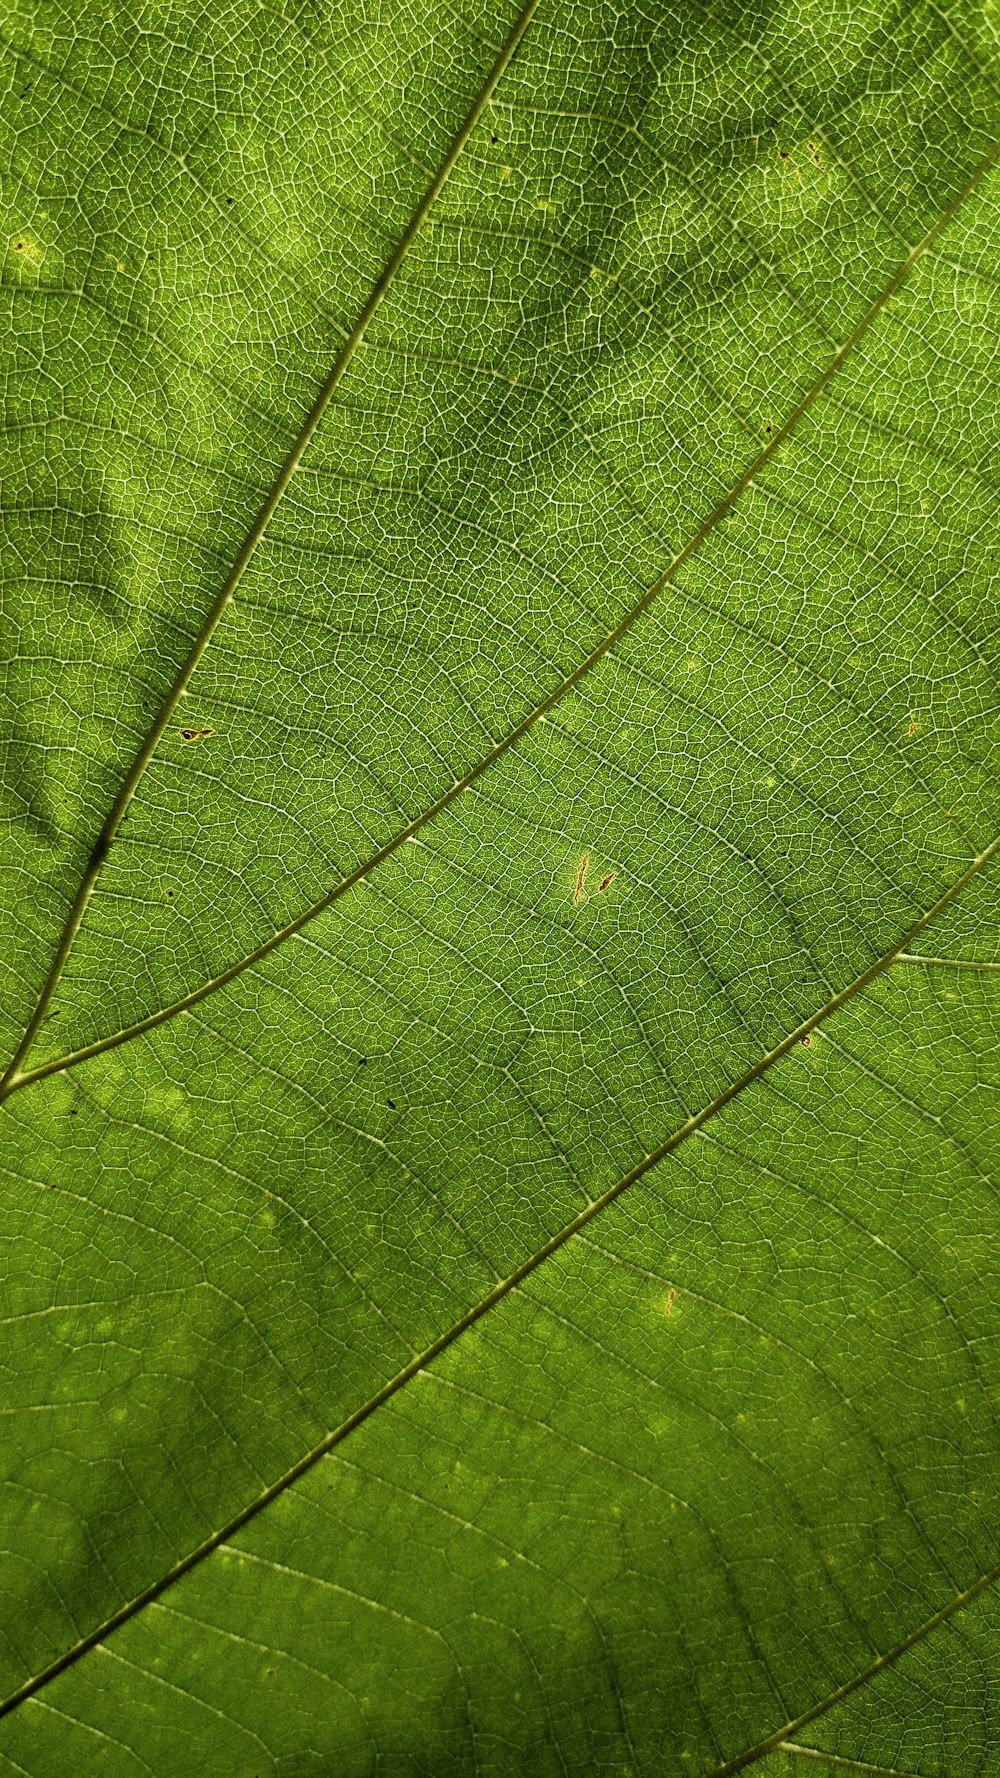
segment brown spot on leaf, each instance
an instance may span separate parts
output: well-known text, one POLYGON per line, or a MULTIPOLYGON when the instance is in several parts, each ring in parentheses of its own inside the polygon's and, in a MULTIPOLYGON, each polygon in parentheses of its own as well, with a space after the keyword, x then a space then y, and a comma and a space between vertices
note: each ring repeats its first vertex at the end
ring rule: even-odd
POLYGON ((604 876, 598 886, 598 894, 604 894, 617 876, 617 872, 612 871, 604 876))
POLYGON ((179 732, 182 739, 186 742, 191 742, 211 736, 214 732, 213 727, 203 727, 201 728, 182 728, 179 732))
POLYGON ((590 860, 590 852, 584 852, 579 864, 573 896, 574 905, 579 905, 586 897, 585 881, 590 860))
POLYGON ((672 1287, 668 1292, 664 1305, 664 1316, 669 1317, 677 1300, 678 1294, 677 1290, 672 1287))
POLYGON ((806 1033, 801 1040, 802 1047, 810 1047, 812 1043, 812 1034, 806 1033))

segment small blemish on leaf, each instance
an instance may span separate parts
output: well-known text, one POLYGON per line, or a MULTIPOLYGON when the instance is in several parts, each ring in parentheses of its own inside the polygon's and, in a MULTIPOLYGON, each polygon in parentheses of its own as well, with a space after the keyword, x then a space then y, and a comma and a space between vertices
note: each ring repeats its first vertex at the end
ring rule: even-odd
POLYGON ((811 1034, 806 1033, 801 1040, 802 1047, 810 1047, 813 1041, 811 1034))
POLYGON ((612 871, 606 874, 602 879, 598 886, 598 894, 604 894, 616 878, 617 872, 612 871))
POLYGON ((578 868, 573 895, 573 904, 579 906, 587 897, 585 882, 590 859, 589 851, 583 854, 578 868))
POLYGON ((671 1288, 668 1292, 667 1296, 665 1300, 663 1313, 666 1318, 671 1315, 678 1296, 678 1292, 675 1288, 671 1288))
POLYGON ((183 728, 179 731, 180 737, 186 742, 193 742, 211 736, 214 732, 213 727, 203 727, 201 728, 183 728))
POLYGON ((396 1110, 396 1102, 390 1099, 387 1099, 387 1106, 391 1109, 396 1110))

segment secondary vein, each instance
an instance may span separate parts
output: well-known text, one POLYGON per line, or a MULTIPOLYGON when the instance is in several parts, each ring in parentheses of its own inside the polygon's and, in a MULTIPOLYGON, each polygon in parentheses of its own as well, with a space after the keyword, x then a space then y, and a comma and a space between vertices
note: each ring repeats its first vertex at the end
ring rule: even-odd
MULTIPOLYGON (((111 822, 99 840, 34 1016, 0 1085, 0 1098, 133 1039, 188 1010, 259 963, 335 903, 449 807, 525 735, 616 646, 707 539, 808 412, 888 302, 1000 156, 999 140, 921 240, 915 245, 823 371, 769 441, 684 546, 620 620, 570 673, 456 783, 331 889, 253 951, 188 994, 127 1027, 32 1070, 22 1072, 19 1066, 39 1029, 84 914, 112 838, 174 708, 232 594, 232 574, 166 708, 121 790, 111 822)), ((474 116, 470 116, 381 281, 344 352, 356 349, 367 322, 388 288, 392 276, 515 50, 539 0, 531 0, 482 92, 474 116)), ((264 512, 269 519, 315 428, 343 370, 335 368, 302 438, 264 512)), ((243 545, 241 573, 264 531, 259 519, 260 531, 243 545)))
POLYGON ((108 853, 146 770, 269 525, 371 323, 519 45, 541 1, 528 0, 438 170, 428 186, 406 230, 374 286, 358 320, 345 341, 274 482, 235 559, 234 563, 123 783, 93 847, 36 1006, 0 1086, 0 1093, 19 1077, 20 1066, 39 1031, 79 931, 108 853))
MULTIPOLYGON (((520 1286, 533 1273, 669 1155, 775 1065, 814 1030, 890 968, 908 948, 1000 852, 999 834, 892 948, 797 1027, 756 1064, 690 1118, 561 1229, 395 1375, 338 1427, 331 1430, 283 1475, 168 1572, 0 1703, 0 1718, 21 1704, 149 1605, 263 1511, 520 1286)), ((891 1654, 879 1658, 865 1674, 842 1687, 825 1702, 785 1725, 765 1742, 718 1769, 710 1778, 725 1778, 777 1748, 779 1742, 834 1704, 918 1640, 927 1629, 959 1608, 953 1602, 891 1654)), ((999 1569, 959 1598, 964 1604, 1000 1575, 999 1569)))
MULTIPOLYGON (((715 1769, 707 1778, 729 1778, 778 1750, 795 1734, 810 1723, 820 1719, 838 1704, 868 1683, 922 1641, 936 1628, 972 1603, 1000 1580, 1000 1565, 981 1576, 969 1587, 957 1595, 893 1648, 880 1656, 868 1667, 763 1741, 715 1769)), ((845 1761, 841 1763, 863 1772, 874 1772, 877 1768, 845 1761)), ((906 1774, 887 1774, 887 1778, 907 1778, 906 1774)), ((795 1752, 809 1752, 813 1750, 796 1748, 795 1752)))

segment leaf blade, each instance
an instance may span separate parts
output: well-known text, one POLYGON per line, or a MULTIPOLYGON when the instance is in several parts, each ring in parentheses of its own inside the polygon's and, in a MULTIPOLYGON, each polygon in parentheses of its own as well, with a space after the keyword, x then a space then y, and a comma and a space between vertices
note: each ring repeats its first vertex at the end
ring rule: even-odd
MULTIPOLYGON (((729 531, 714 522, 710 546, 656 623, 619 636, 540 740, 504 749, 498 770, 400 857, 345 922, 323 919, 299 959, 275 951, 258 978, 231 979, 205 1017, 150 1031, 61 1078, 59 1052, 9 1104, 9 1175, 21 1188, 58 1183, 64 1200, 38 1200, 26 1225, 49 1259, 29 1287, 49 1309, 101 1251, 121 1270, 99 1231, 133 1225, 146 1302, 120 1273, 131 1319, 64 1321, 63 1353, 30 1346, 29 1379, 83 1458, 56 1492, 80 1485, 95 1451, 118 1453, 132 1490, 169 1511, 140 1558, 154 1572, 281 1466, 326 1424, 333 1399, 375 1387, 396 1355, 419 1351, 600 1191, 656 1150, 666 1120, 723 1099, 775 1044, 786 1050, 831 987, 875 976, 870 960, 914 941, 914 921, 996 831, 995 797, 975 734, 995 715, 990 637, 969 596, 987 561, 978 533, 990 485, 973 445, 991 424, 982 404, 965 407, 935 330, 942 292, 956 295, 965 363, 979 351, 976 258, 990 212, 988 177, 975 205, 956 209, 939 255, 926 252, 897 318, 885 306, 826 409, 797 434, 794 461, 776 439, 729 531), (151 1430, 165 1415, 181 1432, 168 1454, 181 1491, 168 1503, 151 1462, 151 1430), (899 339, 920 341, 936 408, 909 397, 899 339), (398 1228, 410 1227, 415 1247, 391 1278, 372 1258, 398 1249, 398 1228), (870 610, 852 618, 836 590, 845 577, 863 583, 870 610), (942 558, 928 592, 921 587, 921 523, 942 558), (804 724, 818 739, 797 781, 793 729, 804 724), (219 1469, 209 1478, 185 1443, 195 1428, 219 1469), (139 1363, 111 1358, 141 1328, 139 1363), (931 488, 939 503, 931 522, 914 517, 931 488), (680 762, 682 786, 662 782, 666 760, 680 762), (53 1233, 77 1246, 68 1267, 53 1233), (757 588, 748 618, 737 588, 757 588), (177 1280, 151 1308, 171 1265, 177 1280), (918 688, 927 708, 903 708, 918 688)), ((123 1009, 170 984, 153 957, 168 928, 146 919, 157 865, 148 821, 67 984, 64 1006, 79 1032, 110 997, 123 1009), (114 904, 135 890, 129 918, 139 938, 119 981, 107 979, 106 958, 123 944, 114 904)), ((146 812, 167 831, 177 816, 207 832, 205 884, 226 885, 212 833, 240 837, 239 807, 219 794, 240 758, 231 748, 220 777, 217 711, 191 717, 204 746, 180 748, 146 812)), ((106 1503, 80 1486, 96 1566, 72 1540, 65 1590, 93 1625, 136 1581, 109 1533, 106 1503)), ((415 779, 397 746, 382 806, 390 815, 421 772, 451 772, 449 728, 416 676, 400 681, 430 742, 415 779)), ((542 602, 522 609, 525 658, 535 676, 621 599, 605 580, 598 614, 577 598, 572 624, 537 649, 542 602)), ((635 1740, 613 1690, 565 1731, 591 1750, 635 1740)), ((301 766, 289 751, 270 781, 254 753, 233 783, 257 815, 301 766)), ((541 492, 546 499, 593 485, 581 426, 541 492)), ((573 259, 542 218, 512 243, 521 263, 573 259)), ((400 284, 402 327, 420 338, 441 283, 400 284)), ((189 959, 219 940, 206 902, 181 925, 189 959)), ((451 232, 462 248, 488 238, 464 188, 451 232)), ((494 694, 476 682, 464 702, 464 749, 494 694)), ((253 835, 261 858, 271 833, 286 844, 303 812, 290 801, 279 822, 253 835)), ((400 408, 433 417, 444 383, 423 382, 400 408)), ((529 463, 539 434, 533 410, 519 409, 516 438, 529 463)), ((432 469, 419 497, 422 525, 454 458, 432 469)), ((288 682, 280 628, 268 628, 266 595, 253 610, 288 682)), ((491 414, 493 466, 505 467, 502 405, 491 414)), ((633 473, 627 426, 621 434, 616 499, 633 473)), ((955 201, 955 160, 948 147, 933 175, 955 201)), ((538 112, 531 68, 511 114, 538 112)), ((469 1764, 454 1718, 440 1755, 469 1764)), ((309 804, 314 860, 324 852, 322 810, 309 804)), ((304 533, 329 525, 307 501, 296 517, 304 533)), ((442 593, 432 573, 419 615, 426 623, 442 593)), ((457 293, 460 258, 433 261, 457 293)), ((389 362, 394 332, 383 328, 373 362, 389 362)), ((550 1707, 545 1758, 562 1758, 550 1707)), ((23 1451, 29 1496, 38 1485, 28 1437, 23 1451)), ((702 397, 682 353, 690 411, 702 397)), ((614 396, 614 377, 593 395, 592 413, 614 396)), ((250 925, 270 913, 262 880, 250 925)), ((239 639, 259 683, 264 657, 239 639)), ((925 142, 949 142, 928 112, 925 142)), ((508 666, 500 702, 521 694, 508 666)), ((219 661, 234 687, 238 649, 219 661)), ((792 47, 777 85, 788 101, 792 47)), ((279 858, 298 894, 300 864, 279 858)), ((370 640, 345 641, 370 665, 370 640)), ((919 1044, 909 1064, 926 1090, 919 1044)), ((337 805, 343 822, 359 778, 337 805)), ((54 1620, 33 1623, 43 1646, 54 1620)))

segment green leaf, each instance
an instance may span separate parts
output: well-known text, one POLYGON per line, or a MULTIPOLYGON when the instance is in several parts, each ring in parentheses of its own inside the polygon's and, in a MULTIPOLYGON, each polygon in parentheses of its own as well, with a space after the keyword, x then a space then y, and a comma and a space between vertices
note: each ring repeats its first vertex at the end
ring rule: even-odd
POLYGON ((456 1778, 590 1774, 980 1777, 995 1747, 1000 1016, 996 367, 1000 93, 995 6, 607 4, 243 6, 14 0, 3 21, 6 743, 2 1139, 6 1256, 1 1773, 126 1778, 456 1778))

